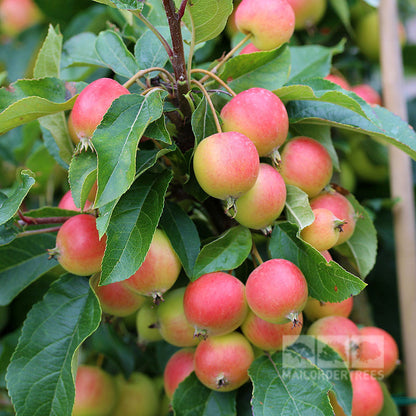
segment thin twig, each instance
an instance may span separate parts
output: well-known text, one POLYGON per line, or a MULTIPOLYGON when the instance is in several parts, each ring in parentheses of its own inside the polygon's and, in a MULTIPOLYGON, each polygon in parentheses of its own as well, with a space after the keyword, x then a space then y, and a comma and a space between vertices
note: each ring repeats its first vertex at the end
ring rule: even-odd
POLYGON ((210 71, 203 69, 198 68, 196 69, 192 69, 190 72, 192 73, 201 73, 205 74, 210 77, 214 79, 228 91, 233 97, 237 95, 227 84, 227 83, 220 78, 216 75, 210 71))
POLYGON ((59 231, 59 229, 62 227, 58 226, 60 227, 52 227, 34 230, 32 230, 24 231, 16 235, 18 236, 15 237, 19 238, 28 236, 33 235, 47 233, 59 231))
POLYGON ((179 9, 177 15, 178 13, 178 19, 181 20, 185 12, 186 7, 188 2, 188 0, 182 0, 182 2, 179 9))
POLYGON ((63 223, 72 217, 69 216, 63 217, 48 217, 38 218, 28 217, 24 215, 23 214, 21 210, 20 211, 19 209, 18 214, 21 220, 17 222, 20 225, 31 225, 46 224, 50 224, 63 223))
POLYGON ((175 84, 175 80, 170 72, 163 68, 159 67, 151 67, 153 68, 149 68, 142 70, 139 71, 135 74, 127 81, 122 85, 126 88, 129 88, 136 80, 151 72, 155 72, 156 71, 164 73, 169 79, 173 85, 175 84))
POLYGON ((256 265, 259 265, 263 263, 264 262, 253 240, 252 244, 252 248, 251 250, 252 254, 256 260, 258 264, 256 265))

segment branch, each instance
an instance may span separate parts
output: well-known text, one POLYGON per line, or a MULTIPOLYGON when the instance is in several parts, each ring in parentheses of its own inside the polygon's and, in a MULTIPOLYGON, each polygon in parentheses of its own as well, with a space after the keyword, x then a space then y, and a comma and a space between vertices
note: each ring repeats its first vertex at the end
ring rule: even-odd
POLYGON ((182 0, 182 2, 178 11, 178 19, 181 20, 185 12, 186 7, 188 2, 188 0, 182 0))
POLYGON ((71 218, 70 216, 64 217, 51 217, 35 218, 24 216, 21 210, 20 211, 19 209, 18 214, 21 220, 17 222, 20 224, 18 225, 29 225, 50 224, 61 224, 71 218))

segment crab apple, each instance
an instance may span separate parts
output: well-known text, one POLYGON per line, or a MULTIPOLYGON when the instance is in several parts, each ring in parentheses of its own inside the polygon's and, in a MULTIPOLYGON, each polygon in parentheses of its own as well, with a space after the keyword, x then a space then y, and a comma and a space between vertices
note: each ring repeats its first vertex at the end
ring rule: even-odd
POLYGON ((321 251, 321 254, 325 259, 328 263, 333 260, 331 255, 328 250, 323 250, 325 251, 321 251))
POLYGON ((319 208, 325 208, 329 210, 340 220, 345 221, 338 239, 336 245, 342 244, 351 237, 355 229, 356 219, 354 208, 345 196, 335 191, 331 190, 332 191, 326 191, 321 193, 310 200, 310 205, 313 210, 319 208))
POLYGON ((124 286, 122 282, 116 282, 101 286, 99 285, 101 273, 96 273, 90 278, 91 285, 99 300, 103 312, 120 317, 125 317, 135 312, 142 306, 146 299, 146 298, 131 291, 124 286))
POLYGON ((223 392, 235 390, 249 380, 248 370, 254 359, 254 352, 248 340, 241 334, 237 332, 233 332, 225 335, 211 337, 200 342, 196 348, 194 359, 194 370, 197 377, 205 386, 213 390, 223 392))
POLYGON ((351 88, 351 87, 346 79, 340 76, 332 74, 330 74, 323 78, 334 83, 338 85, 342 88, 346 90, 350 90, 351 88))
POLYGON ((303 320, 302 313, 299 313, 298 322, 295 326, 291 321, 283 324, 274 324, 266 321, 257 316, 250 310, 245 320, 241 326, 241 329, 245 337, 255 346, 261 349, 261 350, 270 351, 282 350, 295 342, 301 333, 303 320))
POLYGON ((222 126, 225 131, 235 131, 243 134, 249 138, 255 145, 258 152, 259 156, 268 156, 286 140, 289 125, 287 112, 285 107, 281 100, 275 94, 268 90, 263 88, 251 88, 238 94, 229 101, 221 110, 222 126))
POLYGON ((56 239, 56 248, 49 250, 50 255, 57 258, 58 261, 65 270, 76 275, 87 276, 101 271, 101 263, 104 255, 106 244, 106 236, 104 235, 100 241, 96 225, 96 218, 88 214, 80 214, 70 218, 64 223, 59 230, 56 239))
POLYGON ((235 201, 236 214, 234 218, 241 224, 248 228, 257 229, 265 229, 271 225, 279 216, 283 210, 286 200, 286 188, 285 183, 279 172, 271 166, 261 162, 259 169, 259 173, 256 181, 253 187, 235 201))
POLYGON ((211 272, 203 275, 196 280, 188 284, 185 291, 183 303, 185 315, 190 324, 195 327, 195 334, 204 337, 214 335, 222 335, 233 331, 238 328, 245 319, 248 309, 245 294, 245 288, 243 283, 235 277, 230 274, 223 272, 211 272))
POLYGON ((353 298, 352 296, 340 302, 322 302, 316 299, 309 297, 305 307, 303 311, 304 315, 311 321, 315 321, 322 318, 329 316, 342 316, 348 318, 352 310, 353 304, 353 298))
POLYGON ((399 355, 397 343, 391 335, 383 329, 375 327, 362 327, 360 331, 361 340, 357 358, 353 364, 353 368, 369 373, 375 377, 378 378, 388 377, 395 369, 399 361, 399 355))
POLYGON ((255 183, 259 169, 259 155, 252 141, 243 134, 236 132, 225 132, 212 135, 202 140, 197 146, 194 154, 193 165, 196 178, 199 184, 206 193, 216 198, 224 200, 230 198, 237 198, 241 195, 249 190, 255 183))
POLYGON ((185 316, 183 300, 184 300, 185 288, 179 288, 170 291, 166 294, 164 302, 159 305, 157 309, 157 314, 160 333, 164 340, 173 345, 180 347, 188 347, 195 346, 199 341, 198 337, 194 337, 195 328, 188 321, 185 316))
POLYGON ((155 304, 163 299, 163 293, 173 286, 179 276, 181 269, 181 263, 168 238, 162 230, 156 229, 148 252, 143 263, 135 273, 131 277, 124 281, 125 285, 132 290, 140 294, 153 297, 155 304))
POLYGON ((325 208, 317 208, 312 210, 315 218, 312 224, 302 229, 300 235, 304 241, 310 244, 318 251, 324 251, 333 247, 337 242, 344 223, 344 221, 339 220, 331 211, 325 208))
POLYGON ((9 36, 14 36, 27 29, 40 21, 41 17, 41 13, 36 4, 33 0, 0 0, 0 24, 1 32, 9 36))
POLYGON ((261 50, 257 48, 254 44, 250 42, 243 48, 242 49, 239 53, 239 55, 249 54, 252 53, 256 52, 260 52, 261 50))
POLYGON ((289 41, 293 34, 295 25, 295 15, 293 9, 286 0, 263 0, 260 2, 257 0, 243 0, 238 6, 235 13, 235 22, 238 29, 243 33, 252 35, 251 42, 258 48, 262 50, 269 50, 277 48, 289 41))
MULTIPOLYGON (((58 204, 58 208, 69 210, 77 211, 81 211, 78 207, 77 208, 73 199, 71 190, 68 190, 63 196, 58 204)), ((93 206, 92 205, 91 201, 87 200, 84 206, 83 211, 85 211, 91 208, 93 206)))
POLYGON ((173 354, 168 361, 165 367, 163 375, 164 385, 165 392, 169 399, 172 399, 174 393, 179 384, 194 371, 194 360, 195 348, 183 348, 173 354))
POLYGON ((75 102, 70 116, 72 120, 72 126, 73 130, 80 141, 88 141, 92 136, 95 130, 102 120, 105 114, 114 100, 122 95, 131 93, 115 80, 108 78, 101 78, 94 81, 84 88, 77 98, 75 102))
POLYGON ((341 316, 328 316, 317 320, 309 327, 307 334, 315 337, 319 340, 327 344, 337 352, 346 363, 348 365, 350 365, 356 354, 359 347, 360 334, 357 325, 348 318, 341 316))
POLYGON ((352 87, 352 91, 355 93, 368 103, 368 104, 373 105, 381 105, 382 103, 380 94, 372 87, 370 85, 366 84, 360 84, 352 87))
POLYGON ((136 327, 138 335, 138 340, 140 345, 145 345, 150 342, 161 341, 163 338, 160 332, 158 318, 156 309, 152 302, 145 302, 142 306, 137 313, 136 318, 136 327))
POLYGON ((248 304, 251 310, 262 319, 272 323, 285 323, 289 321, 296 325, 298 321, 298 316, 305 306, 308 296, 308 289, 306 280, 300 269, 293 263, 284 259, 272 259, 263 263, 252 271, 247 280, 246 285, 246 296, 248 304))
POLYGON ((289 141, 285 146, 281 154, 281 162, 279 166, 279 170, 286 184, 297 186, 302 190, 307 193, 310 198, 317 195, 330 181, 333 171, 332 161, 328 151, 321 143, 309 137, 302 136, 298 136, 289 141))
POLYGON ((117 391, 115 382, 110 375, 98 367, 86 365, 80 365, 77 370, 75 382, 75 397, 72 416, 111 416, 117 402, 117 391))
POLYGON ((327 0, 287 0, 291 6, 295 14, 295 30, 303 29, 307 29, 317 24, 322 18, 326 10, 327 0))
POLYGON ((158 416, 159 404, 159 399, 157 389, 155 384, 150 377, 143 373, 139 372, 132 373, 127 381, 121 376, 116 378, 119 394, 119 399, 116 408, 112 414, 112 416, 158 416))

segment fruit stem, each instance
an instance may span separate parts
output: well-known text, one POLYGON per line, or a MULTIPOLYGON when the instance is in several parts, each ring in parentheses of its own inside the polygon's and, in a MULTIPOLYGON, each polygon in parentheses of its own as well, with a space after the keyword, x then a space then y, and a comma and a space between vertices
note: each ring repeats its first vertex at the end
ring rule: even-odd
MULTIPOLYGON (((250 39, 252 35, 248 34, 233 48, 222 58, 219 61, 211 70, 212 73, 216 73, 220 67, 228 61, 240 47, 250 39)), ((208 80, 209 76, 206 75, 199 81, 203 83, 208 80)))
POLYGON ((252 241, 252 247, 251 251, 252 255, 256 260, 258 264, 256 265, 259 265, 263 263, 263 260, 258 250, 254 241, 252 241))
POLYGON ((199 81, 193 79, 192 78, 191 83, 195 84, 201 91, 205 97, 208 103, 213 114, 213 116, 218 133, 222 133, 221 125, 220 124, 215 108, 209 95, 207 91, 204 87, 199 81))
POLYGON ((60 227, 61 226, 57 227, 52 227, 40 229, 32 230, 25 231, 18 234, 17 234, 16 238, 26 237, 27 236, 45 233, 47 233, 59 231, 60 227))
POLYGON ((214 79, 226 89, 233 97, 237 95, 227 84, 226 82, 225 82, 220 78, 216 75, 210 71, 203 69, 198 68, 196 69, 192 69, 190 72, 191 74, 196 73, 203 73, 214 79))
POLYGON ((36 218, 28 217, 23 214, 21 210, 18 210, 18 214, 21 220, 17 222, 20 225, 28 225, 49 224, 54 224, 58 223, 61 224, 71 218, 70 216, 62 217, 50 217, 36 218))
POLYGON ((128 89, 130 87, 131 87, 136 80, 142 77, 148 73, 156 71, 164 73, 169 79, 172 84, 172 88, 174 86, 175 82, 175 80, 171 73, 165 69, 160 67, 151 67, 153 68, 149 68, 142 70, 139 71, 123 84, 124 87, 128 89))

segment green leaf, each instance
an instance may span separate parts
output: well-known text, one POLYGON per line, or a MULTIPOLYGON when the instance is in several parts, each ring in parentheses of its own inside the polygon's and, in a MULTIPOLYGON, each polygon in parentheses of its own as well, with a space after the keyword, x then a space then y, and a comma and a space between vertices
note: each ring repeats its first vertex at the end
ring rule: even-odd
POLYGON ((163 210, 165 194, 172 175, 170 171, 164 171, 159 174, 144 174, 139 177, 128 191, 122 196, 114 209, 107 230, 107 244, 102 266, 101 283, 107 284, 127 279, 136 272, 144 260, 148 250, 163 210))
POLYGON ((20 181, 15 183, 7 199, 1 198, 0 201, 0 225, 5 224, 9 220, 14 217, 26 196, 31 188, 35 184, 35 180, 32 172, 28 170, 23 170, 20 174, 20 181))
POLYGON ((315 218, 309 203, 309 199, 307 194, 299 188, 295 186, 291 185, 286 185, 286 190, 287 192, 285 208, 286 217, 289 222, 298 226, 300 230, 306 227, 311 224, 315 218))
POLYGON ((303 273, 308 283, 309 295, 323 302, 339 302, 362 291, 366 285, 362 280, 348 272, 332 260, 329 264, 320 253, 311 246, 297 237, 298 227, 287 222, 283 222, 275 225, 271 238, 269 246, 270 253, 272 258, 282 258, 290 261, 297 265, 303 273))
POLYGON ((5 246, 0 247, 0 285, 2 289, 0 292, 0 305, 7 305, 24 289, 45 273, 55 267, 58 263, 56 259, 50 259, 47 250, 55 247, 55 235, 51 234, 43 234, 16 239, 11 243, 5 246))
POLYGON ((330 0, 331 5, 350 35, 353 35, 353 31, 350 20, 350 12, 349 5, 347 0, 330 0))
POLYGON ((86 33, 81 33, 74 36, 69 39, 64 43, 62 59, 64 67, 87 65, 98 66, 103 66, 103 63, 99 57, 95 48, 95 44, 97 37, 94 33, 84 32, 86 33))
POLYGON ((327 394, 332 387, 322 370, 313 365, 296 352, 286 349, 285 351, 276 353, 271 356, 262 355, 254 361, 249 370, 249 374, 254 386, 252 402, 253 416, 296 415, 300 416, 309 415, 333 416, 333 411, 327 394))
POLYGON ((332 384, 332 390, 336 395, 337 401, 343 409, 347 416, 351 416, 352 404, 352 388, 349 374, 349 370, 344 361, 331 347, 315 338, 307 335, 303 335, 298 338, 295 344, 291 345, 289 348, 308 360, 323 371, 327 378, 332 384))
POLYGON ((386 385, 384 382, 380 382, 380 385, 383 391, 384 402, 383 403, 383 407, 381 411, 378 415, 379 416, 399 416, 400 414, 398 408, 390 394, 386 385))
POLYGON ((95 42, 95 49, 99 57, 106 65, 110 69, 117 74, 129 78, 139 71, 139 67, 134 57, 127 48, 122 39, 117 33, 111 30, 107 30, 100 33, 95 42))
POLYGON ((33 73, 34 78, 49 77, 54 77, 59 78, 60 72, 60 62, 63 36, 60 34, 59 29, 55 30, 52 25, 49 25, 47 36, 38 54, 33 73))
POLYGON ((326 76, 330 70, 333 56, 342 52, 345 41, 341 41, 338 45, 330 48, 318 45, 292 46, 290 48, 291 64, 291 69, 289 79, 289 83, 296 83, 303 79, 326 76))
POLYGON ((12 84, 7 88, 0 88, 0 135, 13 128, 44 116, 71 109, 78 94, 85 84, 83 83, 69 83, 53 78, 41 78, 43 79, 23 80, 19 80, 12 84))
POLYGON ((19 338, 21 334, 21 327, 13 332, 9 333, 1 338, 0 343, 0 388, 6 388, 5 378, 8 366, 13 353, 17 345, 19 338))
POLYGON ((166 144, 171 144, 172 142, 171 138, 166 126, 165 116, 163 114, 160 118, 150 124, 146 129, 144 135, 145 136, 166 144))
MULTIPOLYGON (((164 67, 169 58, 164 46, 151 30, 146 30, 135 44, 134 53, 136 60, 140 68, 164 67)), ((168 39, 170 34, 168 26, 158 26, 156 28, 165 39, 168 39)))
POLYGON ((139 141, 148 125, 153 121, 161 117, 163 109, 162 94, 159 90, 148 94, 144 97, 137 94, 131 94, 123 95, 114 101, 100 124, 95 131, 92 140, 96 150, 98 159, 98 188, 95 206, 100 207, 122 195, 133 183, 136 172, 136 152, 139 141))
POLYGON ((205 96, 199 103, 197 107, 193 113, 191 119, 191 124, 192 128, 195 138, 195 143, 196 145, 200 142, 205 138, 213 134, 217 133, 217 129, 213 115, 205 96))
POLYGON ((183 267, 188 277, 192 277, 195 263, 200 250, 200 239, 195 225, 186 212, 184 212, 180 206, 172 202, 167 201, 160 221, 161 226, 167 235, 174 249, 181 261, 183 267))
POLYGON ((377 233, 373 223, 367 211, 359 203, 351 193, 347 197, 355 209, 357 220, 353 235, 343 244, 333 248, 337 251, 348 258, 350 262, 354 265, 359 275, 363 278, 365 278, 374 266, 377 254, 377 233))
POLYGON ((241 265, 250 253, 252 246, 252 239, 250 231, 246 228, 242 226, 238 226, 229 229, 221 235, 215 240, 210 243, 205 245, 198 256, 195 265, 193 275, 193 280, 204 274, 217 271, 231 270, 241 265))
POLYGON ((20 231, 18 227, 14 225, 14 221, 12 218, 11 220, 2 225, 0 225, 0 247, 2 246, 10 243, 16 238, 20 231))
POLYGON ((202 385, 197 378, 193 373, 180 383, 173 396, 172 405, 175 416, 236 416, 236 391, 226 392, 217 392, 209 389, 202 385))
POLYGON ((93 0, 97 2, 108 5, 112 7, 116 7, 121 10, 129 10, 140 11, 142 10, 144 6, 144 2, 143 1, 133 0, 93 0))
POLYGON ((6 378, 8 390, 17 413, 21 416, 37 416, 50 415, 71 416, 74 397, 74 382, 71 366, 72 359, 76 350, 89 335, 96 330, 101 318, 101 312, 97 298, 89 286, 88 280, 79 276, 67 275, 51 286, 44 298, 31 309, 23 326, 22 333, 8 370, 6 378))
POLYGON ((270 51, 258 52, 251 54, 238 55, 229 60, 223 67, 220 76, 222 80, 226 81, 233 90, 237 93, 253 87, 260 87, 271 90, 275 90, 281 87, 286 83, 289 76, 291 61, 289 48, 285 45, 278 49, 270 51))

